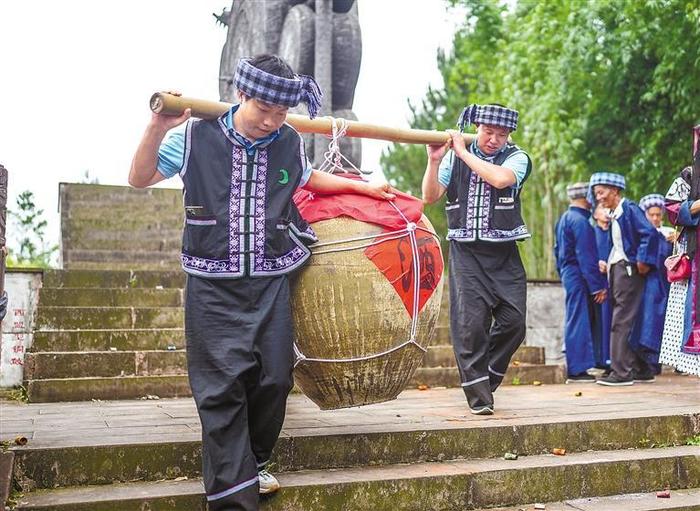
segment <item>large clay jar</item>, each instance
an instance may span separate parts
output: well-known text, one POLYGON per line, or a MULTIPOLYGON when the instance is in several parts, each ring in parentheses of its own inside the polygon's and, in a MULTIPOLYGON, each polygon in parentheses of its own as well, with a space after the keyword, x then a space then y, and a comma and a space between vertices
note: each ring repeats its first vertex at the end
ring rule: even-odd
POLYGON ((322 409, 333 409, 365 405, 394 399, 406 386, 416 369, 420 366, 435 329, 442 297, 442 255, 432 226, 423 215, 412 237, 408 232, 389 234, 380 226, 342 216, 316 222, 311 225, 321 241, 318 246, 311 246, 313 255, 310 262, 301 272, 293 288, 292 303, 298 359, 295 371, 295 381, 302 391, 322 409), (421 300, 415 300, 415 269, 420 276, 418 291, 425 293, 421 300))

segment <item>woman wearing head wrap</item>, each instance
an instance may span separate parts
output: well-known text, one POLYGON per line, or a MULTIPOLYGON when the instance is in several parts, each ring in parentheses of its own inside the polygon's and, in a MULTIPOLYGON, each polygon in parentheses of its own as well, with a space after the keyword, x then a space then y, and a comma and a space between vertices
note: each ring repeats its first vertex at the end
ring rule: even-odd
POLYGON ((658 234, 637 205, 622 196, 625 185, 624 176, 608 172, 597 172, 590 179, 590 194, 594 195, 596 201, 611 211, 611 225, 610 232, 612 247, 607 263, 612 310, 611 353, 611 371, 609 375, 599 379, 597 383, 608 386, 631 385, 636 382, 654 381, 656 367, 648 362, 646 354, 635 350, 630 341, 632 332, 642 300, 647 275, 657 264, 658 234))
POLYGON ((564 341, 566 349, 567 383, 595 383, 595 378, 587 373, 588 369, 605 363, 600 349, 595 347, 600 345, 599 333, 595 320, 595 306, 603 303, 607 298, 607 280, 599 270, 597 248, 595 234, 590 223, 590 204, 587 200, 588 183, 578 183, 567 186, 567 195, 570 201, 569 209, 562 214, 555 227, 555 241, 554 252, 557 268, 566 294, 565 303, 565 324, 564 341))
POLYGON ((463 388, 471 411, 475 414, 492 414, 494 409, 493 393, 502 382, 512 356, 525 337, 526 297, 526 276, 515 241, 530 237, 520 212, 520 192, 532 168, 529 156, 517 146, 508 141, 509 134, 517 128, 518 112, 500 105, 471 105, 464 110, 458 123, 461 129, 470 124, 477 125, 476 140, 467 148, 460 133, 452 132, 452 150, 448 158, 444 158, 451 144, 428 147, 428 162, 422 184, 423 200, 431 204, 447 193, 448 239, 450 243, 449 267, 450 291, 450 332, 463 388))
POLYGON ((680 251, 688 254, 691 260, 692 273, 689 279, 671 283, 665 319, 660 361, 673 366, 684 372, 700 375, 700 314, 698 310, 700 302, 700 287, 698 279, 700 259, 700 126, 695 126, 694 131, 694 166, 684 168, 669 190, 666 196, 666 208, 671 223, 683 228, 679 241, 680 251))
POLYGON ((640 201, 640 206, 649 222, 656 228, 657 247, 656 262, 646 276, 643 299, 630 341, 630 345, 634 351, 641 354, 658 375, 660 368, 658 364, 664 321, 669 289, 664 262, 672 251, 672 245, 667 239, 666 234, 673 238, 673 230, 661 226, 664 209, 664 196, 657 194, 651 194, 643 197, 640 201))
POLYGON ((142 188, 178 174, 184 183, 185 221, 181 262, 187 277, 185 304, 185 326, 189 380, 201 420, 203 475, 209 510, 257 510, 259 493, 274 492, 280 484, 265 468, 282 426, 288 394, 292 387, 293 337, 290 303, 289 274, 303 265, 311 254, 306 245, 317 240, 291 199, 298 186, 316 192, 351 192, 390 199, 388 185, 372 185, 310 170, 301 136, 285 122, 287 109, 304 101, 312 118, 320 107, 321 92, 312 78, 296 75, 283 60, 270 54, 239 61, 234 81, 240 103, 215 120, 189 120, 184 132, 174 133, 163 143, 165 132, 189 119, 190 110, 175 118, 154 113, 133 160, 129 183, 142 188))

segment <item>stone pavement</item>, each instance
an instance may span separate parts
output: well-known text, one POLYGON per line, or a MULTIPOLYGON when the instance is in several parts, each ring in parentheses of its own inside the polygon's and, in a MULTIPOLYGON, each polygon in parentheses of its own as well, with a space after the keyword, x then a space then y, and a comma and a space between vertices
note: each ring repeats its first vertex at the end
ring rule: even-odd
MULTIPOLYGON (((579 421, 700 413, 700 379, 688 376, 663 375, 653 384, 638 384, 629 387, 611 388, 590 384, 501 387, 496 394, 496 415, 488 417, 477 417, 469 414, 461 389, 406 390, 394 401, 357 408, 328 411, 322 411, 303 395, 290 395, 282 436, 286 437, 441 429, 455 429, 579 421)), ((200 440, 200 425, 192 398, 175 399, 31 404, 3 402, 0 420, 0 440, 12 440, 19 435, 28 437, 28 447, 56 447, 200 440)))
MULTIPOLYGON (((694 444, 700 436, 700 379, 665 374, 654 384, 637 384, 631 387, 607 388, 591 384, 503 387, 496 394, 496 415, 489 417, 470 416, 461 389, 409 390, 390 402, 353 409, 321 411, 303 395, 291 395, 285 425, 271 462, 284 488, 261 506, 266 511, 357 511, 398 509, 416 511, 490 508, 548 502, 551 509, 570 509, 569 500, 588 499, 579 509, 700 511, 693 502, 700 488, 700 447, 694 444), (653 492, 667 488, 687 493, 660 506, 650 494, 643 498, 633 494, 653 492), (517 461, 503 460, 504 452, 519 453, 517 461), (565 448, 566 456, 553 456, 552 448, 565 448)), ((25 511, 112 511, 116 509, 204 510, 198 418, 191 398, 32 404, 2 403, 0 439, 27 436, 28 445, 12 448, 15 481, 22 490, 17 509, 25 511)))

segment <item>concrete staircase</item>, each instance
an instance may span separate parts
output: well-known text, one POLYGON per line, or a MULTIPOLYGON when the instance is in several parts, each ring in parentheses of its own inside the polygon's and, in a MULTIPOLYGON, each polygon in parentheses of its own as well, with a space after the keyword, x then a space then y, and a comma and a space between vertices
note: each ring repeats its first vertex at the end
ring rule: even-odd
POLYGON ((181 271, 127 271, 53 270, 46 272, 39 297, 33 345, 25 360, 25 385, 30 402, 136 398, 152 395, 164 397, 190 396, 186 373, 182 304, 184 277, 181 271))
MULTIPOLYGON (((279 494, 262 502, 262 511, 338 510, 482 510, 511 505, 510 511, 532 509, 535 502, 547 502, 547 509, 571 509, 605 511, 700 510, 700 446, 686 444, 700 441, 700 382, 684 376, 664 376, 656 384, 613 389, 592 385, 509 386, 498 391, 495 416, 485 418, 468 415, 461 389, 406 391, 395 401, 366 407, 322 412, 301 394, 291 396, 283 433, 273 455, 273 469, 284 487, 279 494), (671 499, 657 499, 654 492, 671 489, 671 499), (515 462, 502 459, 507 451, 520 456, 515 462), (566 456, 551 455, 553 448, 566 448, 566 456)), ((7 406, 0 421, 0 440, 20 433, 30 438, 27 446, 14 448, 14 476, 23 493, 15 497, 21 510, 47 511, 136 509, 197 511, 205 509, 201 482, 199 428, 195 407, 190 399, 36 404, 7 406)))
POLYGON ((178 269, 183 220, 182 191, 173 189, 153 188, 139 190, 122 186, 64 183, 59 184, 59 207, 61 218, 61 255, 62 267, 68 269, 105 269, 109 270, 168 269, 178 269))
MULTIPOLYGON (((30 402, 77 401, 140 398, 148 396, 169 397, 190 396, 187 379, 182 307, 184 278, 182 271, 47 270, 40 292, 33 345, 25 360, 25 385, 30 402)), ((446 303, 439 321, 436 338, 430 347, 423 367, 419 369, 410 383, 409 389, 424 384, 433 387, 452 387, 460 384, 449 339, 448 316, 446 303)), ((562 371, 558 365, 545 365, 543 348, 523 346, 517 353, 505 379, 504 384, 557 383, 562 381, 562 371)))
MULTIPOLYGON (((125 399, 151 396, 168 397, 189 396, 184 348, 183 313, 183 289, 185 278, 179 267, 178 252, 182 219, 182 191, 170 189, 136 190, 128 187, 61 183, 60 191, 63 270, 46 271, 40 292, 33 344, 25 359, 25 384, 29 400, 35 402, 125 399)), ((432 341, 424 366, 417 371, 409 386, 450 387, 460 383, 449 340, 447 292, 435 337, 432 341)), ((518 352, 504 380, 504 384, 559 383, 564 378, 559 365, 545 365, 543 348, 524 346, 518 352)), ((535 314, 533 318, 541 325, 547 323, 535 314)), ((532 330, 539 335, 546 335, 547 330, 532 330)), ((542 290, 536 287, 532 291, 535 296, 542 290)))

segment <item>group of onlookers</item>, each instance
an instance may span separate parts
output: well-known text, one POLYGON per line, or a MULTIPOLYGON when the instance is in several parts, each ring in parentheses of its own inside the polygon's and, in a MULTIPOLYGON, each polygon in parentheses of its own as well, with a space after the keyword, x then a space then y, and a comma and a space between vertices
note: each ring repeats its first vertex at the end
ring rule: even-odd
POLYGON ((662 363, 675 367, 677 371, 700 375, 700 318, 698 314, 698 243, 700 216, 700 154, 698 141, 700 130, 697 126, 694 143, 695 165, 684 168, 666 195, 652 194, 642 197, 638 204, 624 196, 626 185, 624 175, 607 172, 594 173, 588 183, 577 183, 566 187, 570 206, 556 224, 555 258, 566 295, 565 333, 564 338, 567 368, 567 383, 593 382, 610 387, 654 382, 662 363), (597 379, 591 373, 593 368, 604 370, 597 379), (662 225, 665 214, 673 227, 662 225))

